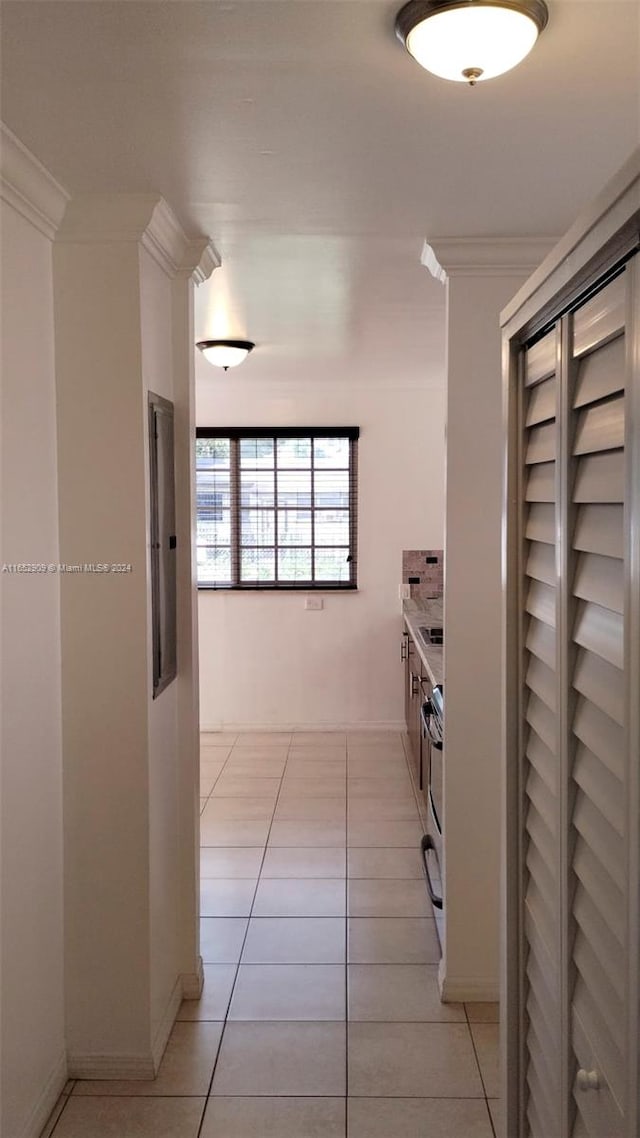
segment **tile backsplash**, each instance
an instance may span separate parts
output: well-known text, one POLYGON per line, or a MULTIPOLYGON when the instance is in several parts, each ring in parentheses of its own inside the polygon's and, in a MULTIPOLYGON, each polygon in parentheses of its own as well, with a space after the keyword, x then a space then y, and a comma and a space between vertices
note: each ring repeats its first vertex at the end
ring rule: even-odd
POLYGON ((402 582, 410 584, 412 599, 420 600, 443 595, 444 550, 404 550, 402 557, 402 582))

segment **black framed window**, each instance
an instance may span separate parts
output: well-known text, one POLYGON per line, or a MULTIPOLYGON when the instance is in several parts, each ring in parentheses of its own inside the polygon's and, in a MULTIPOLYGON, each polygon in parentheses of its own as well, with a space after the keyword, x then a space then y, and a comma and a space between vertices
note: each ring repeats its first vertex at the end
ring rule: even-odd
POLYGON ((329 428, 212 429, 197 428, 196 451, 198 586, 202 588, 235 589, 355 589, 357 584, 357 427, 329 428))

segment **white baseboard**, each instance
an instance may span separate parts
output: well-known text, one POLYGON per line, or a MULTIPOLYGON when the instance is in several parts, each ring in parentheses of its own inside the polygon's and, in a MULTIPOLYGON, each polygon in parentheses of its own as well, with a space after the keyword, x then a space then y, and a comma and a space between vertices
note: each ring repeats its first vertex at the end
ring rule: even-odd
POLYGON ((210 723, 200 722, 200 734, 224 732, 228 733, 241 732, 290 732, 294 731, 315 732, 329 732, 333 731, 350 732, 366 732, 381 731, 406 732, 406 726, 404 720, 395 721, 337 722, 318 723, 314 722, 285 722, 275 725, 271 723, 235 723, 231 722, 217 723, 210 723))
POLYGON ((150 1053, 135 1055, 71 1054, 68 1058, 68 1078, 116 1080, 145 1080, 155 1078, 161 1062, 183 998, 197 999, 201 993, 204 981, 202 958, 198 957, 197 972, 178 976, 156 1033, 150 1053))
POLYGON ((183 998, 183 989, 182 976, 178 975, 175 984, 152 1045, 152 1053, 154 1068, 154 1077, 158 1070, 164 1053, 183 998))
POLYGON ((443 1002, 499 1002, 499 981, 492 978, 474 977, 450 977, 443 974, 441 962, 438 978, 441 998, 443 1002))
POLYGON ((111 1054, 89 1053, 69 1054, 68 1059, 68 1073, 70 1078, 105 1080, 144 1080, 153 1079, 156 1073, 153 1056, 151 1052, 144 1054, 111 1054))
POLYGON ((204 973, 202 957, 198 956, 197 970, 193 973, 185 973, 181 975, 182 989, 182 998, 188 1000, 196 1000, 200 998, 204 987, 204 973))
POLYGON ((67 1061, 66 1056, 63 1051, 58 1059, 19 1133, 19 1138, 38 1138, 54 1109, 67 1080, 67 1061))

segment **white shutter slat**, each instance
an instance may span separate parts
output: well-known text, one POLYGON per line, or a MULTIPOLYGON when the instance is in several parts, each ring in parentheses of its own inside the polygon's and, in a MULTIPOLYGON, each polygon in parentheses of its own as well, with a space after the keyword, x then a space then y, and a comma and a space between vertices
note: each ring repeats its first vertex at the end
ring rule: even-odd
POLYGON ((596 1042, 598 1052, 600 1077, 607 1082, 614 1097, 621 1101, 624 1094, 624 1087, 620 1077, 623 1068, 621 1048, 617 1044, 608 1029, 607 1022, 604 1016, 604 1000, 600 1001, 596 996, 597 988, 592 990, 587 979, 578 971, 574 992, 573 1005, 584 1027, 587 1038, 596 1042))
POLYGON ((573 818, 574 828, 613 883, 622 880, 625 865, 623 844, 619 834, 581 790, 577 795, 573 818))
POLYGON ((553 887, 553 881, 549 874, 544 862, 530 842, 525 863, 530 875, 527 891, 526 904, 530 914, 549 950, 554 945, 556 924, 554 910, 553 887))
POLYGON ((531 617, 527 631, 526 646, 530 653, 540 658, 550 667, 555 667, 556 653, 555 637, 552 629, 547 625, 531 617))
POLYGON ((587 988, 591 992, 593 1004, 597 1009, 602 1022, 606 1027, 605 1035, 608 1037, 610 1049, 621 1053, 622 1043, 620 1036, 624 1034, 624 1002, 616 991, 611 979, 610 968, 604 967, 594 951, 593 945, 579 928, 576 938, 574 949, 574 961, 587 988), (597 991, 598 999, 593 997, 597 991))
POLYGON ((528 734, 525 753, 532 770, 528 772, 528 777, 537 774, 546 785, 551 796, 554 797, 558 791, 557 779, 558 781, 557 762, 555 756, 535 731, 530 730, 528 734))
POLYGON ((555 840, 557 827, 556 822, 556 813, 553 794, 550 790, 546 779, 531 767, 528 773, 526 785, 526 793, 528 798, 534 805, 537 812, 542 818, 549 832, 555 840))
POLYGON ((614 720, 602 712, 587 699, 579 698, 576 705, 573 724, 573 732, 606 767, 621 785, 624 776, 623 748, 624 744, 623 730, 614 720))
POLYGON ((531 690, 541 699, 552 712, 556 712, 557 692, 556 675, 542 660, 530 654, 525 677, 527 686, 531 690))
POLYGON ((553 855, 553 834, 531 798, 529 798, 527 809, 526 828, 530 840, 535 846, 544 860, 549 872, 555 872, 555 861, 553 855))
POLYGON ((544 703, 533 693, 529 693, 525 718, 527 722, 541 738, 549 750, 553 752, 555 748, 556 736, 556 727, 554 715, 544 703))
POLYGON ((583 553, 578 557, 573 588, 574 595, 588 601, 592 601, 599 605, 621 614, 624 606, 624 581, 623 564, 621 560, 600 555, 583 553))
POLYGON ((585 842, 579 839, 576 843, 573 867, 578 878, 609 926, 613 934, 622 947, 624 946, 625 928, 623 895, 619 884, 613 881, 593 852, 585 842))
POLYGON ((530 387, 551 375, 555 372, 556 362, 556 333, 555 328, 549 332, 536 344, 529 348, 525 354, 525 386, 530 387))
MULTIPOLYGON (((601 1087, 597 1094, 588 1092, 586 1093, 574 1088, 574 1099, 578 1113, 573 1133, 574 1138, 625 1138, 626 1133, 622 1115, 607 1085, 601 1087)), ((600 1058, 594 1050, 579 1016, 574 1008, 571 1025, 574 1050, 578 1066, 587 1070, 600 1069, 600 1058)))
POLYGON ((597 808, 622 838, 624 831, 624 804, 622 784, 598 758, 593 752, 582 744, 577 747, 573 776, 576 782, 587 796, 596 804, 597 808))
POLYGON ((624 698, 623 673, 619 669, 588 650, 580 648, 576 656, 573 684, 576 690, 589 699, 592 703, 622 726, 624 721, 624 698))
POLYGON ((625 338, 620 335, 603 347, 584 357, 580 363, 574 393, 573 405, 577 409, 623 390, 625 373, 625 338))
POLYGON ((530 911, 525 909, 525 925, 529 950, 527 955, 526 968, 530 989, 540 1009, 539 1032, 543 1035, 547 1033, 551 1040, 550 1054, 554 1052, 553 1038, 556 1025, 556 1015, 558 992, 558 975, 553 963, 554 959, 553 950, 542 938, 539 930, 532 918, 530 911))
POLYGON ((577 465, 573 496, 574 503, 621 503, 624 499, 624 452, 620 450, 612 450, 581 458, 577 465))
POLYGON ((624 952, 589 895, 582 886, 578 886, 574 897, 573 914, 579 928, 596 955, 602 969, 606 972, 608 981, 613 985, 616 998, 622 1008, 624 1003, 625 993, 624 970, 624 952))
POLYGON ((526 482, 526 501, 531 502, 553 502, 555 498, 555 461, 536 464, 528 468, 528 476, 526 482))
POLYGON ((612 338, 618 335, 624 327, 625 317, 625 273, 617 277, 578 309, 574 315, 573 352, 574 357, 578 357, 597 346, 603 345, 612 338))
POLYGON ((526 571, 528 576, 549 585, 555 586, 556 580, 556 565, 555 550, 552 546, 538 542, 530 542, 526 571))
POLYGON ((555 513, 553 505, 543 504, 533 504, 529 507, 525 529, 525 537, 529 540, 553 545, 556 539, 555 526, 555 513))
MULTIPOLYGON (((624 445, 624 397, 620 396, 586 408, 578 416, 574 446, 574 455, 581 455, 618 449, 624 445)), ((544 454, 544 440, 540 440, 538 448, 544 454)), ((552 456, 545 454, 545 459, 552 456)), ((536 461, 544 461, 542 457, 536 461)))
POLYGON ((556 454, 556 430, 555 423, 551 422, 538 426, 529 429, 525 451, 525 463, 528 465, 547 462, 554 459, 556 454))
POLYGON ((554 1096, 558 1091, 558 1075, 545 1060, 547 1054, 546 1041, 539 1039, 535 1029, 536 1008, 528 1005, 527 1010, 530 1020, 528 1039, 531 1062, 527 1079, 529 1093, 527 1108, 527 1116, 530 1138, 545 1138, 557 1131, 557 1123, 554 1118, 553 1111, 554 1096))
POLYGON ((556 620, 556 600, 555 589, 535 580, 531 580, 527 591, 526 610, 529 614, 546 624, 554 627, 556 620))
POLYGON ((584 505, 579 508, 574 535, 573 545, 576 550, 603 554, 605 556, 622 558, 623 554, 623 505, 584 505))
POLYGON ((556 403, 556 392, 557 388, 555 376, 540 383, 530 389, 527 405, 525 424, 528 427, 553 419, 555 415, 556 403))
POLYGON ((621 615, 596 604, 578 601, 573 638, 576 643, 593 652, 618 668, 623 668, 624 647, 623 636, 623 621, 621 615))

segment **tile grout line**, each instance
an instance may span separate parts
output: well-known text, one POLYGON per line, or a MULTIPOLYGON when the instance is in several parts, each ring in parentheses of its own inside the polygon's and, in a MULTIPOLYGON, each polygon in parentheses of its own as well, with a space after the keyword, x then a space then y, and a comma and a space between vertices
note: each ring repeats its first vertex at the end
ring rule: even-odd
MULTIPOLYGON (((228 1022, 230 1009, 238 978, 242 956, 247 938, 253 908, 260 880, 273 818, 284 775, 283 771, 268 831, 266 836, 261 860, 243 939, 239 950, 233 982, 230 991, 226 1011, 213 1065, 209 1084, 205 1098, 202 1114, 196 1137, 201 1138, 202 1129, 209 1102, 212 1097, 212 1088, 228 1022)), ((218 777, 219 778, 233 754, 238 737, 232 746, 218 777)), ((218 780, 217 778, 212 793, 218 780)))
POLYGON ((349 761, 348 738, 345 733, 345 831, 344 835, 345 847, 345 1081, 344 1120, 345 1138, 348 1138, 349 1128, 349 864, 348 841, 349 813, 349 761))
POLYGON ((492 1132, 494 1138, 496 1138, 495 1128, 493 1123, 493 1119, 489 1105, 485 1082, 471 1025, 467 1009, 466 1001, 463 1003, 466 1021, 479 1074, 480 1080, 484 1095, 485 1106, 487 1111, 492 1132))

